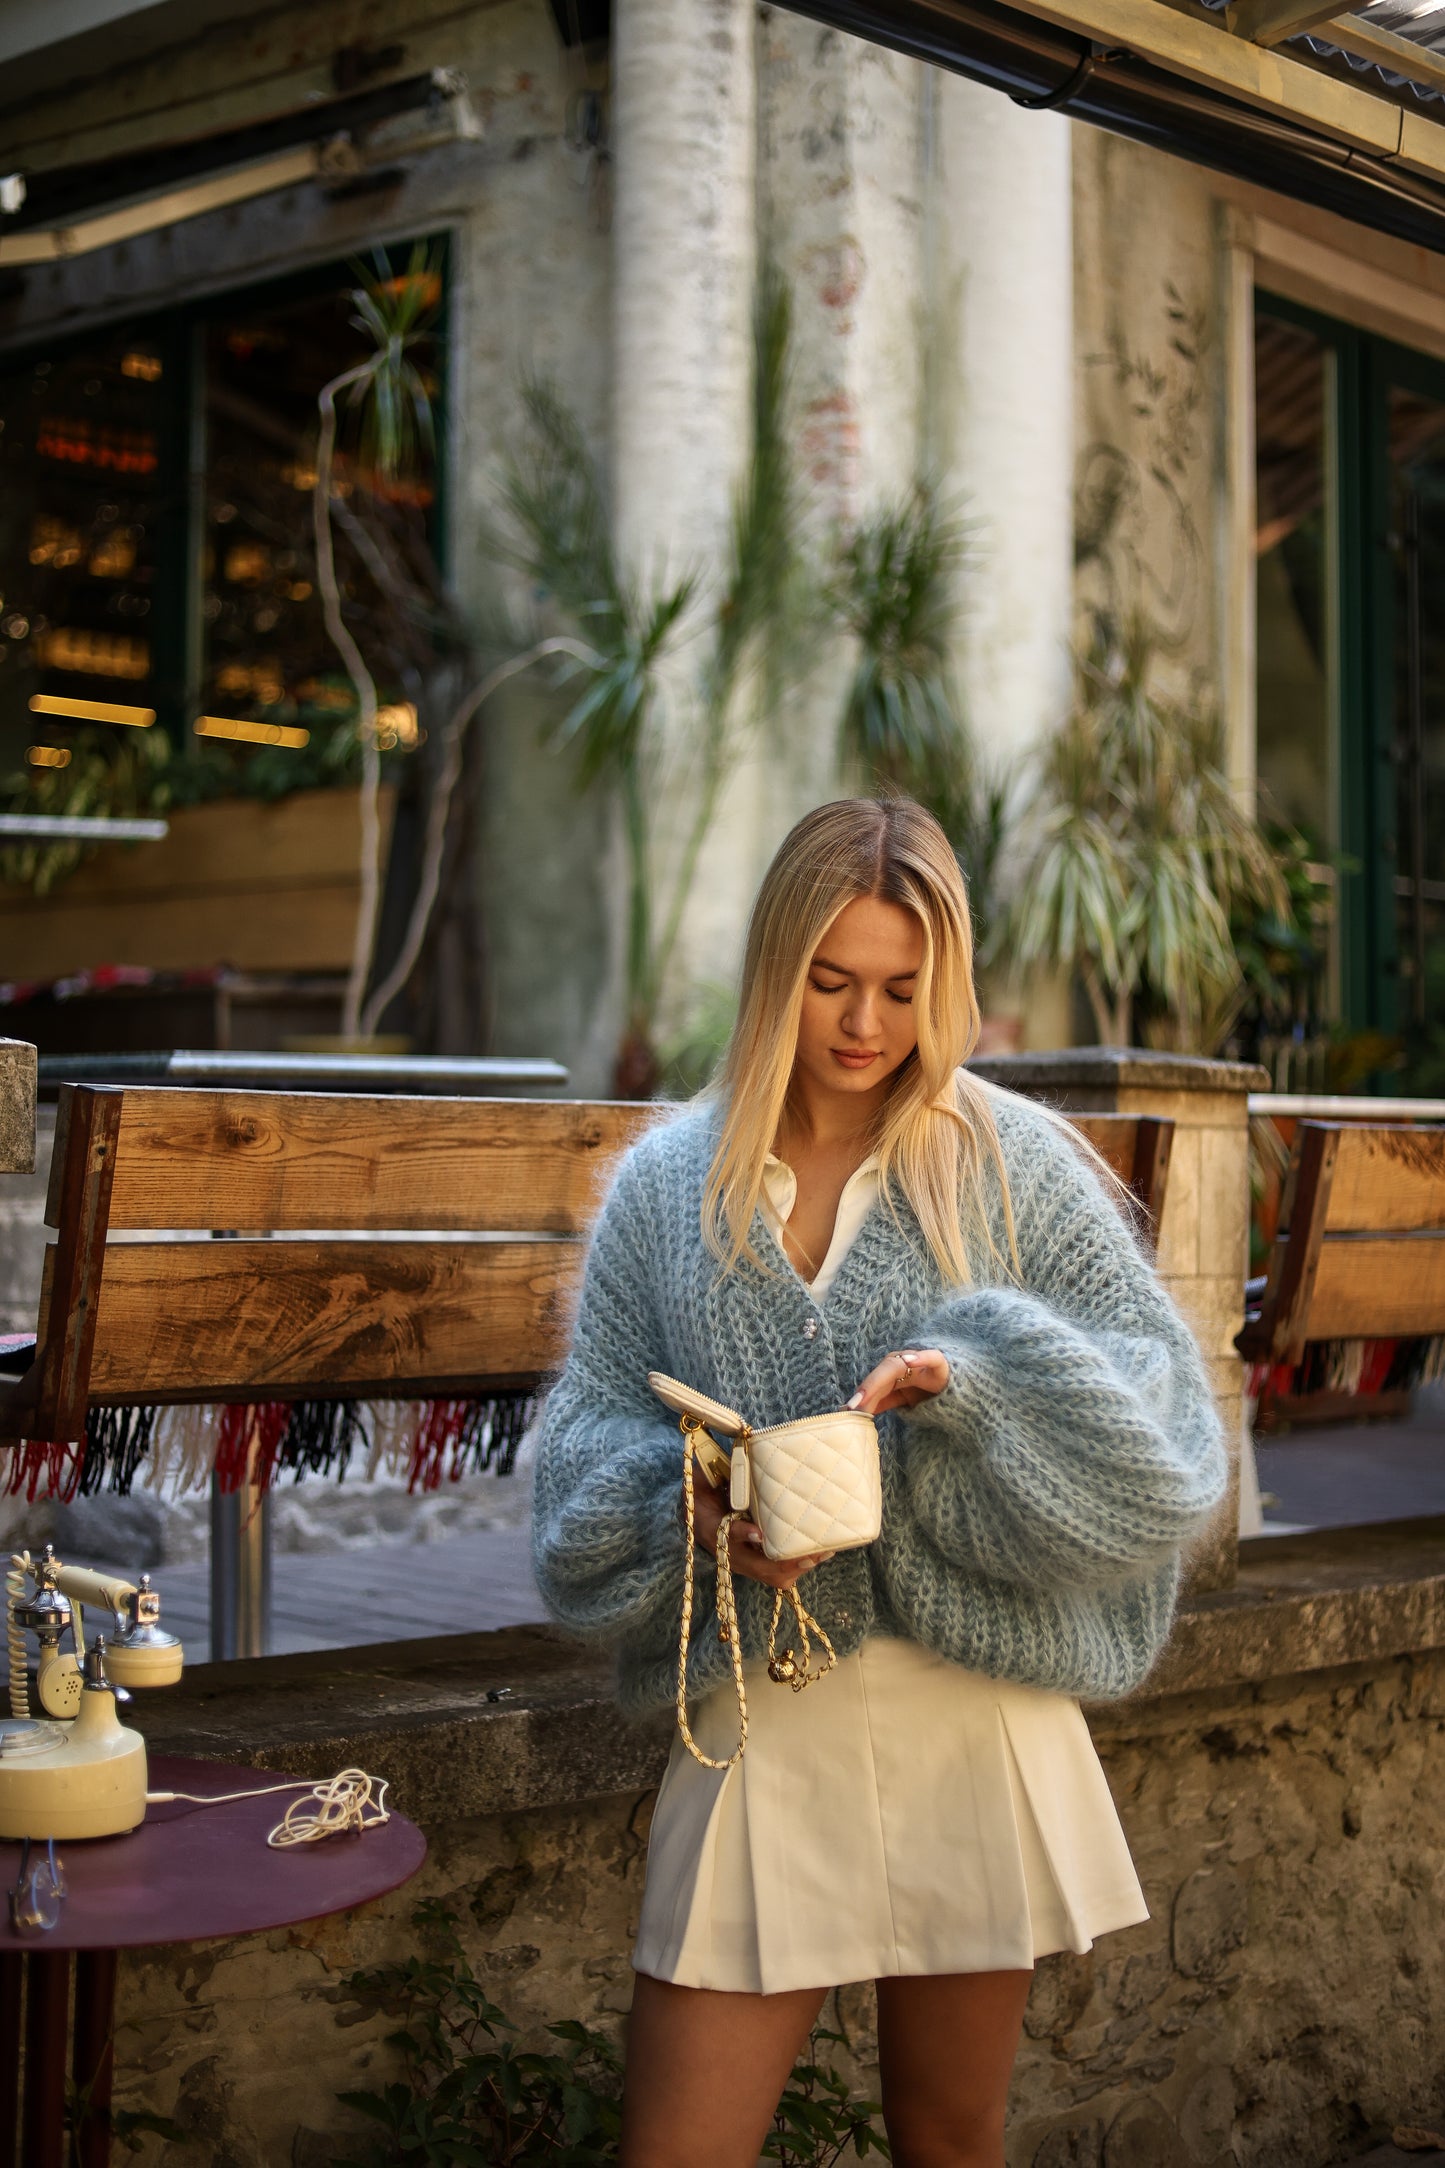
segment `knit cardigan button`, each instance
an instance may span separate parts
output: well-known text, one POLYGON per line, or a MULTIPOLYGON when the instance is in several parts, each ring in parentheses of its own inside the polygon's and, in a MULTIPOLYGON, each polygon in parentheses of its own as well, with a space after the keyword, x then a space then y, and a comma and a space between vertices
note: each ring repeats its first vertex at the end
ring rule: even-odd
POLYGON ((818 1321, 816 1317, 809 1317, 804 1323, 802 1328, 803 1338, 810 1340, 815 1339, 818 1329, 818 1321))

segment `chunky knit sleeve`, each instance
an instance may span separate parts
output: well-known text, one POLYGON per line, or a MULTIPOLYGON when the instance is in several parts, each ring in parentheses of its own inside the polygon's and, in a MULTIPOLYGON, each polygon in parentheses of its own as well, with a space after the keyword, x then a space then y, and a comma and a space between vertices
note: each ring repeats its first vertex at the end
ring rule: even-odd
POLYGON ((539 1587, 554 1618, 578 1632, 618 1640, 643 1631, 660 1614, 676 1615, 681 1599, 683 1544, 677 1512, 681 1477, 681 1443, 676 1426, 647 1386, 647 1371, 663 1366, 664 1342, 653 1297, 659 1223, 648 1185, 649 1138, 626 1158, 595 1230, 570 1357, 549 1399, 541 1427, 535 1474, 533 1559, 539 1587))
POLYGON ((1197 1346, 1099 1182, 1071 1144, 1035 1115, 1012 1123, 1007 1153, 1024 1285, 958 1291, 919 1324, 916 1344, 940 1347, 951 1365, 950 1385, 902 1420, 901 1472, 919 1530, 947 1561, 1000 1582, 1037 1590, 1103 1587, 1165 1561, 1200 1531, 1223 1494, 1227 1473, 1218 1420, 1197 1346))

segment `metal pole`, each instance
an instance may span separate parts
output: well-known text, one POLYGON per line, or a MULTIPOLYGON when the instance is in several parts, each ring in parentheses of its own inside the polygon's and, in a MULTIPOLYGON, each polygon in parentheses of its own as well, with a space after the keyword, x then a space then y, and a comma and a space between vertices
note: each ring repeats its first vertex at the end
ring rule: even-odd
POLYGON ((213 1475, 211 1505, 211 1590, 210 1651, 213 1662, 268 1654, 271 1642, 271 1519, 269 1498, 253 1483, 244 1483, 237 1491, 223 1495, 213 1475))

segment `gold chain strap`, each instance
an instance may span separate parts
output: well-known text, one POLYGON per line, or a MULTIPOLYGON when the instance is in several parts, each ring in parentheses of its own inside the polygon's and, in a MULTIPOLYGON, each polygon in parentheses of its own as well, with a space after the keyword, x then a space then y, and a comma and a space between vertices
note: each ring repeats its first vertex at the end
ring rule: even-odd
MULTIPOLYGON (((676 1699, 679 1732, 687 1749, 702 1766, 726 1771, 741 1760, 748 1740, 748 1716, 741 1643, 729 1544, 733 1513, 725 1515, 719 1525, 716 1542, 718 1634, 720 1642, 729 1649, 739 1720, 738 1743, 730 1756, 721 1761, 706 1754, 694 1740, 687 1717, 687 1668, 693 1612, 696 1540, 693 1460, 695 1432, 706 1427, 684 1415, 680 1423, 684 1438, 683 1485, 686 1527, 686 1543, 676 1699)), ((779 1655, 776 1644, 785 1591, 775 1590, 768 1636, 768 1669, 770 1678, 799 1692, 826 1675, 837 1663, 836 1653, 825 1630, 803 1605, 795 1587, 786 1592, 798 1625, 802 1649, 801 1662, 790 1646, 779 1655), (813 1671, 810 1628, 826 1650, 826 1661, 813 1671)))
POLYGON ((683 1486, 687 1535, 677 1681, 677 1715, 680 1734, 688 1750, 705 1767, 727 1770, 740 1760, 746 1747, 748 1724, 746 1694, 728 1541, 733 1515, 727 1514, 719 1525, 717 1541, 717 1603, 719 1639, 729 1647, 739 1718, 738 1746, 726 1760, 717 1760, 703 1752, 692 1737, 687 1715, 687 1671, 693 1604, 696 1536, 693 1466, 693 1435, 700 1425, 685 1416, 681 1423, 684 1439, 683 1486))

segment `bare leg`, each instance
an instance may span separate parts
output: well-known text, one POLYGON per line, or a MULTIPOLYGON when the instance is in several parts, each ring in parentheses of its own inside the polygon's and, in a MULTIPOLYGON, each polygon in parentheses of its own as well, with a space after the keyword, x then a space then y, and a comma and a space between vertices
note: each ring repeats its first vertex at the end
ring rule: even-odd
POLYGON ((678 1986, 638 1974, 628 2028, 620 2168, 754 2168, 781 2092, 821 2007, 826 1989, 807 1989, 771 1995, 720 1992, 678 1986))
POLYGON ((885 2120, 896 2168, 1004 2168, 1004 2121, 1008 2090, 1032 1977, 1028 1970, 986 1973, 892 1978, 878 1981, 880 2061, 885 2120))

